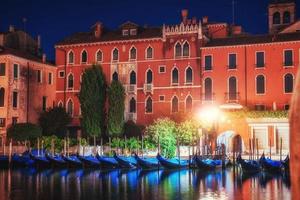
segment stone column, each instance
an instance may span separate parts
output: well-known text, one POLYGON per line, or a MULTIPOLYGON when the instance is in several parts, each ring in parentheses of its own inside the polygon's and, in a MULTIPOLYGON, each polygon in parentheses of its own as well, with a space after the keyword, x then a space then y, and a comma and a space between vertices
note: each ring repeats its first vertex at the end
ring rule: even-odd
POLYGON ((299 199, 300 195, 300 70, 298 70, 293 96, 291 101, 290 116, 290 157, 291 155, 290 161, 291 181, 292 199, 294 200, 299 199))

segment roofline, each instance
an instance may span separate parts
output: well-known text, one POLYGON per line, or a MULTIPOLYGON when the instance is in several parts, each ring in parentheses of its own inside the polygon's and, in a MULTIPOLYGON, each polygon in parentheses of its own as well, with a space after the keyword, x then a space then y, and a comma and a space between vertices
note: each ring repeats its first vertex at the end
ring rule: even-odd
POLYGON ((54 46, 54 48, 68 47, 71 46, 73 47, 78 46, 95 45, 105 44, 110 43, 115 43, 132 42, 138 42, 146 40, 163 40, 163 38, 161 37, 158 37, 154 38, 144 38, 138 39, 122 40, 115 40, 109 41, 93 42, 76 43, 66 44, 59 44, 54 46))
POLYGON ((20 56, 14 55, 13 53, 9 53, 5 52, 3 53, 1 53, 0 56, 12 56, 20 59, 27 60, 32 62, 41 64, 46 65, 53 67, 56 67, 56 65, 48 62, 45 62, 45 63, 41 61, 34 60, 20 56))
POLYGON ((273 42, 257 43, 247 43, 243 44, 229 45, 209 46, 207 47, 203 46, 205 47, 200 47, 200 49, 210 49, 212 48, 225 47, 223 48, 228 47, 226 48, 230 47, 243 46, 260 45, 274 44, 285 43, 291 43, 300 42, 300 40, 292 40, 290 41, 283 41, 273 42))

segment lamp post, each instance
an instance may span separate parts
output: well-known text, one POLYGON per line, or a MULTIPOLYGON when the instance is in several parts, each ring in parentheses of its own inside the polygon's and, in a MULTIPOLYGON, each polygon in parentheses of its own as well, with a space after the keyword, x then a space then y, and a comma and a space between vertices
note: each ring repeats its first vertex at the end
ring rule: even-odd
MULTIPOLYGON (((219 119, 221 115, 220 111, 217 107, 213 106, 208 106, 200 109, 198 113, 198 118, 202 123, 202 124, 210 127, 211 129, 212 137, 213 141, 213 145, 211 146, 215 147, 216 145, 216 132, 218 128, 218 119, 219 119)), ((208 140, 208 136, 206 132, 205 135, 204 150, 205 148, 207 153, 208 140)), ((199 134, 199 139, 200 137, 200 131, 203 139, 203 128, 201 128, 198 130, 199 134)), ((200 142, 201 138, 199 141, 200 142)))

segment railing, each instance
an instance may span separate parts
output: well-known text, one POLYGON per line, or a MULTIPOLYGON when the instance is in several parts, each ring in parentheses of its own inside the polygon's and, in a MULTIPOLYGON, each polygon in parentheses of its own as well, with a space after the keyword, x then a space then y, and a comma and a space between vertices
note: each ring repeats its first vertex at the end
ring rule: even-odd
POLYGON ((145 93, 149 93, 153 94, 153 85, 151 82, 150 84, 148 83, 146 84, 144 84, 144 93, 147 94, 145 93))
POLYGON ((125 119, 127 121, 131 121, 136 122, 137 117, 136 113, 134 113, 128 112, 127 114, 126 112, 125 119))
POLYGON ((131 94, 136 94, 137 93, 137 89, 136 84, 130 84, 126 85, 126 93, 131 94))
POLYGON ((202 98, 202 102, 203 104, 210 103, 212 103, 210 104, 214 103, 215 99, 215 93, 203 93, 201 94, 202 98))
POLYGON ((237 103, 239 101, 240 97, 240 93, 238 92, 231 92, 227 93, 226 91, 225 96, 225 100, 227 103, 231 103, 233 102, 237 103))

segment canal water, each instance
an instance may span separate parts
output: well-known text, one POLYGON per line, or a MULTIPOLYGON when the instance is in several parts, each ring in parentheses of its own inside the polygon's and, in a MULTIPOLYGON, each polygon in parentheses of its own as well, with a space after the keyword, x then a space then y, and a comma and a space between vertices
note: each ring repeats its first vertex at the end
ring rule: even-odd
POLYGON ((69 169, 62 170, 52 169, 45 170, 27 169, 0 169, 0 200, 6 199, 21 200, 27 199, 52 200, 66 199, 75 200, 79 199, 128 200, 154 200, 159 199, 163 200, 196 199, 207 199, 222 200, 226 199, 251 200, 259 200, 278 199, 287 200, 291 199, 290 184, 286 176, 263 173, 252 175, 248 175, 242 174, 237 168, 231 168, 224 171, 206 172, 202 172, 198 170, 154 170, 150 171, 136 170, 95 170, 81 169, 77 170, 69 169))

